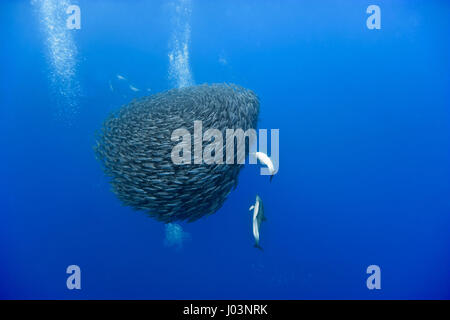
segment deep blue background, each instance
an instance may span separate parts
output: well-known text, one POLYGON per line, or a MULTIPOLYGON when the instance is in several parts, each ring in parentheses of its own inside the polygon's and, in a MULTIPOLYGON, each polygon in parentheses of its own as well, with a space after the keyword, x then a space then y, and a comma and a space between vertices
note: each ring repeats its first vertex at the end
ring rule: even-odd
POLYGON ((190 60, 195 83, 233 82, 254 90, 261 99, 260 128, 280 128, 280 170, 270 185, 257 166, 248 166, 241 172, 239 185, 218 213, 183 227, 192 237, 179 251, 164 246, 164 226, 120 204, 112 193, 93 152, 94 134, 108 113, 127 101, 112 94, 107 82, 117 74, 125 74, 137 86, 157 92, 170 88, 168 77, 168 44, 171 32, 170 9, 163 1, 81 1, 82 29, 74 32, 79 54, 78 80, 83 91, 72 127, 55 118, 55 99, 48 76, 49 66, 37 10, 27 1, 0 1, 0 281, 0 298, 112 298, 205 299, 414 298, 450 298, 450 67, 449 62, 450 6, 447 1, 228 1, 192 1, 190 60), (268 220, 262 231, 263 252, 253 248, 249 208, 257 192, 263 199, 268 220), (77 263, 82 269, 82 291, 66 289, 66 266, 77 263), (366 287, 366 268, 373 263, 382 267, 381 291, 369 291, 366 287), (382 30, 366 29, 366 7, 372 3, 381 6, 382 30))

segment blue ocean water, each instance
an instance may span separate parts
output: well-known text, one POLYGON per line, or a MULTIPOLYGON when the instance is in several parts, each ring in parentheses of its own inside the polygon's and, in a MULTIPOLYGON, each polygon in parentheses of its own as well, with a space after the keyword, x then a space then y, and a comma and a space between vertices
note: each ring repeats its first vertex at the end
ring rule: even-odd
POLYGON ((446 299, 450 298, 450 46, 450 4, 446 1, 323 1, 225 0, 69 1, 81 9, 81 29, 70 30, 61 25, 68 15, 59 8, 67 1, 16 1, 0 1, 0 138, 2 149, 0 160, 0 298, 9 299, 446 299), (187 75, 193 84, 231 82, 256 91, 261 101, 259 128, 280 129, 280 168, 272 182, 253 165, 247 165, 240 174, 239 184, 219 211, 196 222, 180 224, 187 237, 175 246, 168 245, 164 225, 122 205, 112 192, 93 151, 95 134, 108 114, 134 98, 163 91, 178 85, 187 75), (263 200, 267 219, 261 230, 262 251, 254 249, 249 208, 258 193, 263 200), (66 267, 77 264, 81 270, 81 290, 66 289, 66 267), (366 8, 374 3, 381 9, 381 29, 368 30, 366 8), (379 265, 381 272, 381 289, 369 290, 366 285, 368 265, 379 265), (174 52, 179 64, 168 58, 174 52))

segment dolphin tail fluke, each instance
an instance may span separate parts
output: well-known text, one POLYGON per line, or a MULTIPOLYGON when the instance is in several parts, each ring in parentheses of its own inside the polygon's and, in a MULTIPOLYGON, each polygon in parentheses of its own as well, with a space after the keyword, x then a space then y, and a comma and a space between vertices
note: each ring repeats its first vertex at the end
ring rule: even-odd
POLYGON ((258 244, 254 244, 254 248, 257 248, 261 250, 262 251, 264 251, 262 247, 258 244))

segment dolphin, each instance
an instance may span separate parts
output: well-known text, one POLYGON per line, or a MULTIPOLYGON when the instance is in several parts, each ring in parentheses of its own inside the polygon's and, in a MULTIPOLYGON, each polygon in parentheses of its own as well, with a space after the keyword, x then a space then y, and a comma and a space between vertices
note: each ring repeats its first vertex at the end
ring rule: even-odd
POLYGON ((267 155, 267 154, 260 152, 256 152, 255 155, 258 160, 262 163, 266 165, 270 173, 270 182, 271 182, 275 171, 273 163, 271 159, 267 155))
POLYGON ((262 201, 258 194, 257 196, 256 194, 256 199, 255 204, 250 207, 249 210, 253 210, 253 234, 255 241, 254 247, 259 249, 262 250, 262 248, 259 244, 260 237, 259 235, 259 231, 261 223, 266 220, 266 218, 264 214, 264 209, 262 201))
POLYGON ((120 80, 127 80, 124 76, 117 74, 116 77, 120 80))

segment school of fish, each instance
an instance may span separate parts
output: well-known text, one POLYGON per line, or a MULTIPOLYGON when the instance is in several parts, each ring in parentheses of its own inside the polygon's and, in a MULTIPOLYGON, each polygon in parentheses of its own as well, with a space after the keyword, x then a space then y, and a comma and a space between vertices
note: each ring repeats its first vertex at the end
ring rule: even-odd
POLYGON ((97 136, 97 141, 94 147, 97 158, 102 164, 105 174, 109 177, 112 189, 122 203, 137 210, 142 210, 155 219, 165 222, 172 222, 181 220, 194 221, 206 215, 216 212, 223 204, 229 194, 237 185, 239 172, 243 165, 238 164, 198 164, 173 164, 170 153, 177 142, 171 141, 171 134, 175 129, 184 128, 194 135, 194 121, 202 120, 204 133, 209 127, 220 130, 225 140, 225 130, 241 128, 245 131, 251 128, 256 129, 259 111, 259 100, 254 92, 234 84, 205 84, 195 86, 173 89, 136 100, 124 106, 107 118, 97 136))

